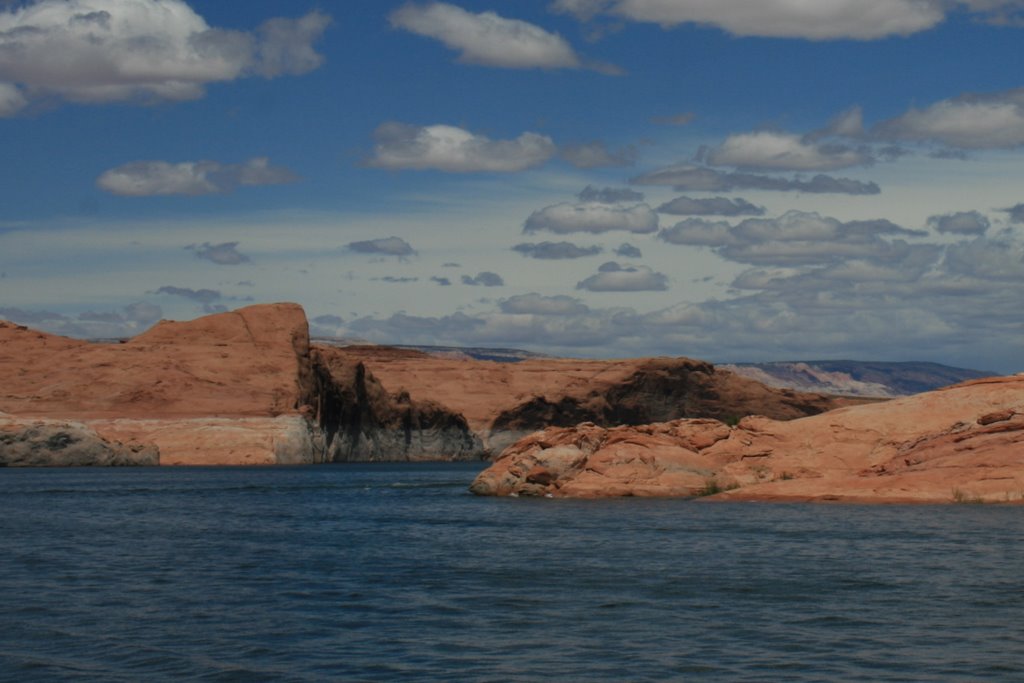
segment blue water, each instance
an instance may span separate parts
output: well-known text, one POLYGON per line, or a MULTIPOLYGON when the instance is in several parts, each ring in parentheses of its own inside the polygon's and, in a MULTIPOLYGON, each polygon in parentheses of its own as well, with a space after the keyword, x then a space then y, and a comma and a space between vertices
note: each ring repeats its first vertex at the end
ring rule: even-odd
POLYGON ((1024 556, 1022 508, 974 505, 869 507, 838 505, 710 504, 678 500, 580 501, 476 498, 465 492, 479 465, 349 465, 289 468, 0 470, 0 681, 542 681, 787 680, 937 681, 1024 680, 1024 556))

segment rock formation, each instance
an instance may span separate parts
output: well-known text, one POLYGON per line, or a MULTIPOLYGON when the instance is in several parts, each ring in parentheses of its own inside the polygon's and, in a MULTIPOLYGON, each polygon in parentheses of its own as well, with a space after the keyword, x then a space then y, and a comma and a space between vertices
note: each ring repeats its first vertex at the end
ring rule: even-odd
POLYGON ((333 348, 316 348, 314 353, 319 399, 317 414, 324 431, 327 460, 334 462, 356 461, 463 459, 479 458, 484 454, 481 442, 470 430, 464 417, 430 400, 413 400, 406 391, 390 394, 362 362, 354 361, 333 348))
POLYGON ((157 452, 160 464, 266 464, 313 463, 331 460, 477 457, 481 451, 459 416, 433 404, 387 393, 368 373, 358 373, 359 383, 325 352, 311 350, 305 313, 295 303, 252 306, 187 322, 164 322, 125 343, 91 343, 54 336, 0 321, 0 409, 12 414, 5 441, 0 441, 0 460, 9 464, 84 464, 83 450, 88 442, 96 464, 126 462, 127 455, 116 444, 128 443, 146 456, 135 459, 141 463, 153 462, 157 452), (52 448, 64 441, 36 437, 36 421, 47 419, 79 423, 68 428, 82 448, 52 448), (14 438, 16 421, 22 431, 14 438))
POLYGON ((101 437, 96 431, 81 423, 51 420, 18 420, 0 412, 0 467, 15 466, 103 466, 154 465, 158 463, 158 453, 155 446, 136 443, 127 445, 101 437))
POLYGON ((771 388, 731 373, 719 371, 711 363, 683 358, 657 358, 620 360, 528 359, 514 363, 435 357, 419 351, 372 346, 358 346, 335 349, 338 355, 363 364, 391 391, 403 391, 414 397, 426 397, 463 417, 492 455, 518 439, 547 426, 569 426, 588 421, 604 426, 636 425, 685 417, 713 417, 732 423, 749 414, 763 414, 779 419, 791 419, 822 412, 851 403, 848 399, 771 388))
POLYGON ((684 420, 634 427, 603 428, 590 424, 544 430, 512 445, 474 481, 471 490, 479 495, 616 496, 628 495, 705 496, 726 500, 834 500, 880 502, 1021 501, 1024 497, 1024 374, 1011 377, 984 379, 889 402, 849 407, 787 422, 757 416, 744 418, 734 428, 715 420, 684 420))

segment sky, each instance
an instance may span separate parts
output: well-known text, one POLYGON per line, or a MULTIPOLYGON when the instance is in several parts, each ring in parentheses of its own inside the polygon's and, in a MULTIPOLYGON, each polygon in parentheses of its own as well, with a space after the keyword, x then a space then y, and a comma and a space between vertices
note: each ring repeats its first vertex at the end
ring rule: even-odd
POLYGON ((460 0, 449 2, 256 0, 0 0, 0 317, 62 335, 109 338, 135 335, 162 318, 183 320, 256 303, 293 301, 305 306, 313 334, 382 343, 509 347, 572 357, 688 356, 719 362, 837 359, 937 362, 1004 373, 1024 371, 1024 28, 1024 0, 460 0))

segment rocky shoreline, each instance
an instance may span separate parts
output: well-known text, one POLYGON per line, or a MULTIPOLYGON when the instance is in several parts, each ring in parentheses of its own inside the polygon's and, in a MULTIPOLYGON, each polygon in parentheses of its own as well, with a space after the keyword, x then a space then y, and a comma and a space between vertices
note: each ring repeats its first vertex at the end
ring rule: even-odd
POLYGON ((698 496, 718 500, 833 501, 862 502, 1024 502, 1024 375, 969 382, 933 392, 879 404, 849 407, 784 423, 755 415, 730 426, 715 420, 681 420, 639 427, 601 428, 592 424, 540 431, 509 448, 471 484, 471 491, 479 495, 570 497, 647 496, 698 496))
POLYGON ((0 321, 0 409, 9 413, 0 427, 0 465, 137 464, 190 465, 257 465, 389 460, 402 461, 484 459, 538 429, 590 421, 609 426, 708 416, 732 420, 757 412, 787 419, 826 411, 843 403, 833 397, 775 389, 716 369, 709 363, 683 358, 600 361, 529 359, 516 363, 433 357, 425 353, 384 347, 339 347, 311 344, 304 310, 294 303, 251 306, 186 322, 162 321, 148 331, 122 343, 92 343, 47 334, 0 321), (76 423, 64 431, 91 447, 74 451, 46 446, 51 441, 34 437, 42 419, 76 423))
POLYGON ((864 502, 1017 502, 1024 499, 1024 375, 983 379, 885 402, 841 398, 770 387, 695 359, 653 358, 609 361, 535 358, 511 362, 433 356, 413 349, 311 344, 304 310, 294 303, 252 306, 187 322, 164 322, 123 343, 94 343, 58 337, 0 320, 0 466, 267 465, 351 462, 497 459, 471 484, 474 494, 559 497, 678 496, 723 500, 838 500, 864 502))

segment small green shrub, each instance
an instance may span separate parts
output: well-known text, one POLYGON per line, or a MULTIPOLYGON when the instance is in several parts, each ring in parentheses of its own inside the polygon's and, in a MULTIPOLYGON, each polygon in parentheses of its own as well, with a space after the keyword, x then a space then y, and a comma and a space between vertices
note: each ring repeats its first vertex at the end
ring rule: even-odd
POLYGON ((710 478, 704 481, 706 482, 704 488, 698 491, 696 495, 700 497, 715 495, 722 492, 739 488, 738 484, 734 482, 731 482, 727 484, 720 484, 716 478, 710 478))

